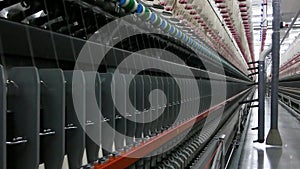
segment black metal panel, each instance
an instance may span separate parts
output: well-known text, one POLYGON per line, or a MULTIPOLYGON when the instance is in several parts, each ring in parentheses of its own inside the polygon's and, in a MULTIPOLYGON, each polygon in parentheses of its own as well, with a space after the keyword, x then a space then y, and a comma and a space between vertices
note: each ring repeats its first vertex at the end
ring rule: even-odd
MULTIPOLYGON (((181 101, 180 105, 184 104, 184 108, 182 112, 179 113, 183 116, 182 117, 183 121, 186 121, 189 116, 191 110, 189 106, 190 106, 189 97, 190 97, 188 89, 188 83, 187 79, 183 78, 181 79, 182 87, 181 87, 185 92, 185 96, 183 95, 181 95, 180 103, 181 101)), ((182 92, 180 91, 179 91, 180 93, 182 92)))
POLYGON ((133 94, 134 94, 135 102, 135 107, 137 111, 136 114, 136 119, 137 123, 136 124, 135 137, 136 139, 140 139, 142 138, 142 134, 144 130, 144 116, 145 112, 144 105, 144 76, 142 75, 136 75, 131 89, 132 89, 130 95, 133 94))
MULTIPOLYGON (((156 76, 150 76, 150 89, 149 93, 145 94, 148 96, 150 103, 151 107, 150 108, 151 126, 150 131, 152 137, 156 136, 158 133, 158 95, 153 91, 157 89, 158 89, 158 77, 156 76)), ((154 151, 153 150, 151 157, 151 167, 153 168, 156 166, 157 162, 157 158, 156 154, 158 150, 158 149, 154 151)))
MULTIPOLYGON (((157 132, 162 132, 163 128, 164 112, 163 110, 165 106, 163 100, 164 102, 164 98, 158 96, 157 99, 157 132)), ((158 85, 157 83, 158 86, 157 86, 160 91, 165 95, 164 92, 163 87, 164 89, 163 78, 165 77, 157 77, 157 81, 158 85)))
POLYGON ((185 105, 182 104, 181 106, 181 97, 179 97, 179 95, 180 91, 178 89, 182 86, 182 82, 181 82, 180 78, 178 78, 175 80, 174 78, 173 83, 173 105, 174 121, 175 119, 174 123, 177 119, 178 121, 176 122, 179 122, 181 118, 180 115, 180 107, 185 105))
POLYGON ((39 164, 39 154, 40 140, 39 136, 40 128, 40 81, 36 67, 17 67, 11 69, 8 74, 8 78, 11 83, 11 85, 8 90, 8 99, 7 130, 7 155, 8 159, 7 166, 10 169, 29 169, 38 168, 39 164))
POLYGON ((54 169, 61 168, 63 162, 65 151, 65 133, 64 129, 65 125, 65 81, 62 69, 40 69, 39 72, 40 78, 42 82, 41 85, 41 106, 40 129, 40 163, 45 163, 45 169, 54 169))
POLYGON ((187 100, 188 96, 187 89, 187 85, 186 87, 187 83, 186 80, 182 78, 177 79, 179 80, 179 86, 180 90, 176 92, 181 94, 181 97, 179 98, 178 99, 177 105, 180 105, 182 108, 180 112, 179 113, 179 117, 181 122, 184 121, 189 110, 188 109, 188 102, 187 100), (181 90, 183 91, 180 91, 181 90))
POLYGON ((196 114, 193 114, 195 111, 193 106, 194 94, 192 91, 193 87, 192 89, 192 83, 191 79, 185 79, 186 83, 187 96, 188 108, 188 114, 187 118, 191 118, 196 114))
POLYGON ((151 114, 150 103, 148 97, 151 90, 151 85, 150 76, 146 75, 144 77, 143 75, 144 89, 144 100, 143 98, 144 104, 144 118, 145 122, 144 125, 144 129, 143 133, 144 137, 148 137, 150 136, 151 124, 151 114))
MULTIPOLYGON (((200 98, 199 91, 200 89, 198 88, 198 94, 191 86, 190 88, 190 92, 191 92, 193 96, 192 105, 196 105, 196 104, 200 105, 200 98)), ((199 107, 194 107, 194 111, 196 113, 192 115, 196 116, 199 112, 199 107)), ((190 83, 194 83, 192 84, 190 85, 196 85, 198 87, 197 80, 195 79, 190 81, 192 82, 190 83)))
MULTIPOLYGON (((165 78, 160 76, 156 78, 158 79, 157 80, 158 86, 157 86, 160 91, 165 96, 157 96, 157 133, 161 133, 164 129, 164 112, 165 114, 164 108, 166 107, 166 103, 165 105, 167 99, 164 90, 164 84, 165 86, 163 79, 165 78)), ((156 150, 157 154, 156 158, 157 163, 160 163, 162 160, 162 154, 164 150, 165 147, 163 145, 156 150)))
POLYGON ((203 97, 203 90, 201 85, 202 81, 200 80, 201 79, 197 80, 197 82, 199 93, 199 95, 200 99, 199 97, 200 101, 199 111, 198 113, 199 115, 202 111, 203 113, 204 107, 203 105, 204 105, 202 97, 203 97))
POLYGON ((176 121, 178 117, 179 119, 178 119, 179 121, 182 120, 181 117, 179 117, 181 112, 180 111, 182 104, 181 106, 181 101, 182 97, 180 91, 180 84, 181 84, 179 80, 179 82, 175 81, 175 78, 174 81, 174 102, 173 102, 175 110, 174 112, 175 116, 174 118, 176 121))
POLYGON ((165 131, 169 126, 169 121, 170 119, 169 112, 170 114, 169 109, 169 105, 170 97, 169 90, 170 86, 169 81, 169 77, 164 77, 162 78, 163 84, 163 90, 166 97, 165 103, 162 108, 164 109, 163 116, 163 122, 162 127, 165 131))
POLYGON ((125 107, 126 109, 126 135, 128 136, 126 139, 126 145, 130 147, 133 145, 134 141, 134 136, 137 141, 140 137, 137 137, 136 132, 137 130, 141 130, 136 125, 136 118, 140 116, 140 112, 135 110, 137 110, 137 106, 138 98, 136 97, 137 95, 137 84, 138 80, 137 76, 135 77, 132 76, 134 75, 124 75, 125 81, 124 90, 122 93, 126 94, 128 92, 129 98, 128 96, 129 100, 126 98, 125 97, 126 103, 125 107), (133 106, 134 110, 133 110, 129 108, 130 103, 133 106), (126 90, 129 89, 129 91, 126 90))
POLYGON ((100 119, 101 91, 101 83, 99 74, 96 72, 84 72, 85 79, 86 83, 86 145, 87 159, 89 163, 91 163, 95 162, 98 158, 99 151, 100 147, 101 123, 100 119))
POLYGON ((86 97, 85 82, 83 72, 78 70, 71 71, 64 71, 64 74, 66 82, 66 120, 65 124, 66 140, 66 152, 68 160, 69 169, 78 169, 82 165, 82 161, 85 145, 85 133, 83 127, 85 127, 85 116, 86 106, 85 108, 86 100, 85 102, 86 97))
MULTIPOLYGON (((102 42, 94 42, 94 43, 70 36, 49 31, 50 30, 45 30, 28 25, 23 24, 14 22, 0 18, 0 34, 2 46, 2 50, 0 50, 0 53, 7 55, 14 56, 21 56, 37 58, 50 59, 49 62, 54 60, 75 62, 76 59, 85 43, 89 43, 90 47, 96 49, 102 42), (17 40, 11 37, 18 37, 17 40)), ((122 53, 118 55, 114 55, 113 57, 107 57, 108 61, 106 64, 109 66, 115 66, 116 60, 121 62, 124 53, 128 53, 128 51, 122 51, 122 53)), ((200 69, 192 67, 186 67, 191 70, 196 77, 209 78, 205 70, 200 69)), ((230 74, 232 76, 231 80, 243 82, 250 81, 246 78, 241 76, 241 72, 235 72, 230 74), (237 79, 237 77, 241 79, 237 79)), ((162 60, 160 58, 160 62, 164 62, 166 65, 170 64, 174 64, 173 62, 162 60)), ((143 60, 150 59, 157 59, 150 57, 146 56, 142 56, 143 60)), ((219 79, 222 75, 216 74, 215 79, 219 79)), ((226 71, 233 71, 229 69, 233 69, 226 66, 226 71)), ((178 64, 176 66, 184 68, 186 66, 178 64)), ((114 48, 115 52, 121 52, 121 50, 114 48)), ((216 69, 218 69, 217 65, 214 63, 212 63, 216 69)), ((180 48, 174 48, 177 52, 180 48)), ((21 57, 15 60, 23 60, 21 57)), ((182 75, 180 71, 178 75, 182 75)), ((65 65, 61 65, 62 67, 65 65)))
POLYGON ((151 131, 150 129, 152 136, 153 136, 157 134, 158 125, 157 120, 158 116, 157 111, 158 111, 157 106, 158 108, 158 101, 157 96, 158 95, 154 94, 152 92, 154 92, 152 91, 158 88, 158 81, 156 76, 150 76, 150 83, 151 89, 149 93, 147 93, 151 104, 150 110, 151 114, 151 131), (152 96, 151 95, 151 93, 152 93, 152 96), (151 96, 150 98, 149 96, 151 96))
POLYGON ((2 53, 15 56, 27 56, 35 57, 39 58, 56 59, 55 56, 57 56, 57 59, 62 60, 75 61, 81 49, 85 42, 86 41, 76 38, 56 33, 26 25, 2 19, 0 19, 0 35, 2 42, 3 48, 0 52, 4 52, 2 53), (11 37, 18 37, 17 40, 11 37))
POLYGON ((175 103, 175 83, 176 83, 174 79, 171 77, 168 78, 169 87, 168 91, 169 95, 169 104, 168 109, 169 113, 168 113, 169 118, 168 125, 171 126, 172 126, 176 118, 176 111, 174 103, 175 103))
POLYGON ((112 153, 113 149, 113 145, 115 134, 115 133, 111 131, 108 126, 112 127, 110 128, 115 128, 115 111, 114 104, 112 99, 111 90, 112 74, 108 73, 100 73, 101 85, 101 111, 103 119, 102 118, 101 137, 101 143, 103 148, 102 149, 103 156, 107 156, 112 153))
POLYGON ((200 113, 206 110, 210 107, 211 103, 211 85, 209 80, 204 79, 200 79, 199 81, 198 79, 198 84, 200 91, 200 113))
POLYGON ((6 169, 6 131, 6 94, 7 90, 6 85, 6 81, 4 75, 4 70, 2 65, 0 65, 0 134, 0 168, 5 169, 6 169))
POLYGON ((40 163, 45 163, 45 169, 52 169, 61 168, 62 166, 65 150, 65 134, 64 130, 65 122, 65 80, 61 69, 39 69, 39 75, 42 82, 41 85, 41 99, 40 132, 40 163))
POLYGON ((126 117, 125 117, 127 112, 121 112, 126 110, 126 104, 127 98, 126 100, 127 95, 126 84, 125 78, 123 74, 115 74, 113 77, 112 83, 112 87, 113 97, 116 106, 112 105, 114 108, 115 106, 115 128, 116 130, 114 142, 115 142, 115 149, 120 152, 124 147, 125 136, 126 132, 126 117))

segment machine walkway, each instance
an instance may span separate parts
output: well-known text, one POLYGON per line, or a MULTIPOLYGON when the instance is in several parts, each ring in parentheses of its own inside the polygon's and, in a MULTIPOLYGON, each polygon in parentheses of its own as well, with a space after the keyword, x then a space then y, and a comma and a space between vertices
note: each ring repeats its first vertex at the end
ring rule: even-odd
MULTIPOLYGON (((286 108, 279 104, 279 129, 283 142, 283 146, 279 147, 269 146, 265 144, 253 143, 257 136, 257 131, 250 130, 257 125, 257 119, 258 117, 257 108, 252 109, 249 127, 246 136, 246 141, 243 148, 242 154, 239 165, 239 168, 244 169, 294 169, 299 168, 300 164, 300 148, 299 139, 300 141, 300 121, 293 116, 286 108)), ((270 106, 271 102, 270 98, 266 98, 266 124, 265 131, 267 132, 270 127, 270 106)))

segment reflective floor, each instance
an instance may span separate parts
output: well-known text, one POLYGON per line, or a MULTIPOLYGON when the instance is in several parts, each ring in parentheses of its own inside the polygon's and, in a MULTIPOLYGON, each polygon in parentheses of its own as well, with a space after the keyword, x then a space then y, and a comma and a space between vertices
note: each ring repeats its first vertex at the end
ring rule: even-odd
MULTIPOLYGON (((257 108, 253 108, 252 113, 251 119, 247 135, 246 136, 246 141, 240 161, 239 168, 244 169, 300 169, 300 121, 299 121, 280 105, 279 106, 279 129, 283 143, 283 147, 273 147, 265 144, 253 143, 253 140, 257 140, 257 130, 252 131, 251 128, 257 126, 257 108)), ((266 98, 266 127, 265 131, 267 136, 270 126, 270 98, 266 98)))

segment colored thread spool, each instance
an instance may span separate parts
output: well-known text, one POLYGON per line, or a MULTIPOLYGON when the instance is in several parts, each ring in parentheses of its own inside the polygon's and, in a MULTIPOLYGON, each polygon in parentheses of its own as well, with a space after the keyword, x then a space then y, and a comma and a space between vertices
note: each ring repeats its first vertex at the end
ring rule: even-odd
POLYGON ((136 13, 138 17, 139 16, 142 20, 146 21, 150 20, 151 14, 152 13, 149 9, 149 8, 146 7, 141 4, 138 4, 136 13))
POLYGON ((119 5, 127 11, 133 12, 136 11, 136 10, 138 6, 138 5, 137 1, 133 0, 120 0, 119 5))
POLYGON ((161 25, 162 21, 161 17, 154 13, 152 13, 150 19, 150 21, 154 27, 157 27, 161 25))

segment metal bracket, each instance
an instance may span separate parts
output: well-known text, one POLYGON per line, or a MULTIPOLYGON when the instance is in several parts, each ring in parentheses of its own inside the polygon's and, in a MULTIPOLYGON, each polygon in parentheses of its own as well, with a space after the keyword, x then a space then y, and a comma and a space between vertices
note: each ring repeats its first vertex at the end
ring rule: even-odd
POLYGON ((78 129, 76 128, 78 127, 73 124, 67 124, 67 126, 63 128, 66 130, 67 130, 78 129))
POLYGON ((51 129, 44 129, 43 132, 39 133, 40 136, 45 136, 52 135, 56 134, 54 133, 56 132, 51 129))
POLYGON ((28 142, 28 140, 24 139, 22 138, 24 137, 15 137, 17 138, 13 138, 12 141, 7 141, 6 144, 9 145, 16 145, 23 144, 28 142))

